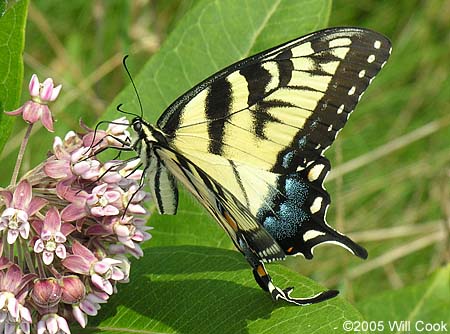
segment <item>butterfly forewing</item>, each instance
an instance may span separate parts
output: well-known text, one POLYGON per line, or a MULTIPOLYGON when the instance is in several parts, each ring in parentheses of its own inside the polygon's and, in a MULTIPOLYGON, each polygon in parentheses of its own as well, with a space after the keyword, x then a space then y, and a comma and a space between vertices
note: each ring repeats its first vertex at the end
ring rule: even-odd
POLYGON ((331 29, 315 33, 262 53, 228 67, 197 86, 174 103, 159 119, 158 125, 172 140, 172 144, 182 151, 208 152, 263 169, 280 172, 290 169, 296 169, 298 164, 303 162, 301 158, 312 160, 330 145, 345 123, 368 84, 386 61, 390 50, 390 43, 386 38, 374 32, 353 28, 341 29, 331 29))

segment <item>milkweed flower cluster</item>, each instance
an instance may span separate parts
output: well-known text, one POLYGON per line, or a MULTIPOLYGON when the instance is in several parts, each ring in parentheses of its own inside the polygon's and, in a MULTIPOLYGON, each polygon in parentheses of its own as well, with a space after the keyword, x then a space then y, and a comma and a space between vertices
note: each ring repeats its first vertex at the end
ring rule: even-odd
MULTIPOLYGON (((94 131, 84 126, 85 134, 78 134, 72 131, 63 138, 55 137, 52 150, 44 161, 21 177, 18 183, 13 179, 10 186, 0 190, 0 333, 10 334, 25 333, 70 333, 69 322, 76 321, 84 328, 87 323, 87 317, 96 315, 102 304, 107 302, 110 296, 116 292, 117 283, 128 282, 130 266, 127 254, 138 258, 143 255, 140 243, 151 238, 145 223, 149 214, 142 204, 149 195, 138 187, 142 176, 138 160, 125 161, 115 160, 103 162, 98 159, 98 154, 109 147, 121 147, 129 137, 126 119, 122 118, 111 123, 106 130, 94 131)), ((46 80, 39 88, 35 88, 37 77, 33 76, 30 85, 33 103, 53 101, 59 93, 60 88, 53 88, 53 81, 46 80), (35 95, 43 94, 38 102, 35 95)), ((50 109, 25 106, 22 113, 14 112, 31 124, 41 117, 45 127, 50 130, 49 115, 42 116, 50 109)))

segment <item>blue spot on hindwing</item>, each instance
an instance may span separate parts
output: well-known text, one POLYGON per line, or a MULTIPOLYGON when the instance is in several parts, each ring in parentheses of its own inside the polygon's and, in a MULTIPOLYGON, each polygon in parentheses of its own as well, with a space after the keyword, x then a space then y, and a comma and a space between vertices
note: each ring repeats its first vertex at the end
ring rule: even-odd
POLYGON ((262 223, 266 230, 277 240, 282 240, 286 238, 292 238, 296 236, 304 222, 308 221, 310 218, 309 214, 303 209, 310 190, 308 184, 299 178, 297 174, 289 174, 284 180, 284 187, 283 196, 273 197, 277 194, 270 194, 266 200, 266 202, 277 204, 272 207, 273 212, 266 209, 259 212, 264 216, 262 223))
POLYGON ((290 165, 295 154, 292 150, 284 155, 282 165, 284 168, 288 168, 290 165))
POLYGON ((305 136, 303 136, 298 140, 298 144, 299 148, 304 148, 306 145, 307 141, 305 136))
POLYGON ((265 219, 264 224, 263 224, 265 228, 274 238, 279 240, 282 239, 295 236, 298 227, 294 224, 287 224, 284 222, 275 218, 275 217, 270 216, 265 219))
POLYGON ((299 206, 303 206, 308 196, 309 188, 305 182, 298 178, 296 174, 292 174, 288 176, 285 182, 285 192, 287 199, 287 201, 291 201, 295 202, 299 206))
POLYGON ((292 201, 287 201, 281 205, 279 210, 280 216, 281 221, 289 224, 296 223, 300 223, 305 221, 308 217, 308 215, 292 201))
POLYGON ((303 222, 307 221, 310 217, 302 209, 296 206, 291 203, 285 203, 281 205, 278 218, 271 216, 266 217, 263 223, 264 228, 277 240, 281 240, 286 238, 293 237, 297 234, 303 222))

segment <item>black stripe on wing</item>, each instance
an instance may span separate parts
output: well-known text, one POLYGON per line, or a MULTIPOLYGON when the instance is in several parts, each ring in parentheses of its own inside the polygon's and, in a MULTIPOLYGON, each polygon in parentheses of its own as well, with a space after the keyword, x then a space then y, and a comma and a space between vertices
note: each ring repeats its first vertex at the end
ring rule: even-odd
MULTIPOLYGON (((325 64, 339 60, 339 64, 329 83, 325 92, 310 116, 287 148, 278 154, 277 160, 271 171, 278 173, 294 172, 298 166, 305 167, 307 163, 317 158, 332 144, 339 132, 344 126, 368 86, 375 76, 386 62, 390 54, 391 46, 389 40, 379 34, 365 30, 364 33, 345 36, 351 43, 348 51, 343 60, 336 58, 330 45, 335 40, 326 38, 312 41, 311 46, 315 52, 310 58, 314 63, 314 69, 310 72, 314 76, 326 75, 325 64)), ((288 54, 281 53, 275 59, 285 64, 291 63, 293 58, 288 54)), ((296 94, 295 89, 299 92, 310 89, 302 86, 287 86, 294 90, 291 94, 296 94)))
POLYGON ((263 68, 260 63, 256 63, 243 68, 238 72, 246 79, 248 87, 249 94, 247 102, 248 106, 252 106, 263 100, 267 93, 266 88, 269 84, 272 79, 272 77, 268 70, 263 68))
POLYGON ((223 145, 222 141, 225 129, 225 123, 231 109, 232 100, 231 95, 231 85, 226 79, 220 79, 212 82, 208 94, 206 101, 206 105, 205 116, 209 119, 215 121, 208 123, 208 133, 210 140, 208 149, 210 153, 220 155, 223 149, 223 145))

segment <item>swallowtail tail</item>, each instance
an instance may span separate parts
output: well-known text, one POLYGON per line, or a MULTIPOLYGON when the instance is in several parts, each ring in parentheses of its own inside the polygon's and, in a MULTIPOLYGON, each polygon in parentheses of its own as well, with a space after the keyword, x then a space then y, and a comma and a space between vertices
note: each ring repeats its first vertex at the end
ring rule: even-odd
POLYGON ((342 129, 368 85, 386 62, 391 52, 391 44, 387 38, 375 32, 359 28, 329 28, 298 38, 240 61, 218 72, 197 85, 173 102, 162 115, 155 126, 136 116, 131 122, 137 137, 132 147, 139 155, 144 165, 148 182, 159 214, 176 214, 178 200, 177 183, 183 184, 217 221, 249 263, 258 284, 276 300, 281 299, 299 305, 314 303, 336 296, 337 291, 331 290, 306 298, 296 298, 289 296, 293 288, 281 289, 274 284, 263 263, 284 259, 288 255, 302 255, 308 259, 313 258, 313 248, 322 243, 335 243, 361 258, 367 258, 366 250, 328 225, 324 219, 331 199, 322 184, 330 169, 330 162, 323 154, 342 129))

